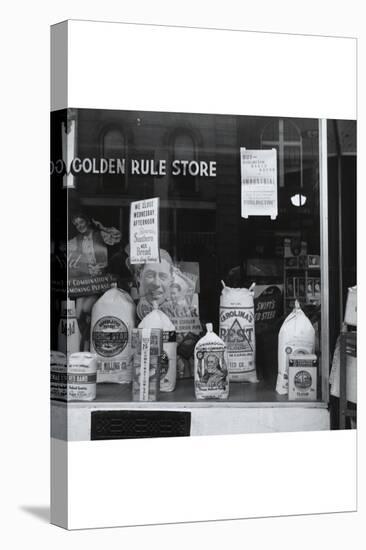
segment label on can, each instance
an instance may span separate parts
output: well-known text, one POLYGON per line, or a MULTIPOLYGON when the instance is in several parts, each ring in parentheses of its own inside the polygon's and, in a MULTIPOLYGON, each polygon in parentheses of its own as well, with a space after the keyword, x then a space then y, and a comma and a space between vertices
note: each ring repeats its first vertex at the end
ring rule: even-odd
POLYGON ((147 400, 149 395, 150 358, 150 347, 151 329, 142 329, 141 344, 141 359, 140 382, 140 393, 139 391, 140 400, 143 401, 147 400))
POLYGON ((67 400, 73 400, 90 401, 96 398, 97 364, 96 356, 88 352, 78 352, 70 355, 68 360, 67 377, 67 400))
POLYGON ((51 353, 50 389, 51 399, 56 399, 67 400, 67 361, 66 356, 64 353, 53 351, 51 353))
POLYGON ((132 390, 133 400, 142 401, 156 401, 159 395, 160 375, 160 360, 162 352, 162 329, 139 328, 132 330, 133 369, 132 390))
POLYGON ((302 370, 302 371, 297 372, 294 377, 294 384, 296 388, 301 389, 307 389, 311 387, 312 383, 312 377, 310 373, 306 371, 302 370))

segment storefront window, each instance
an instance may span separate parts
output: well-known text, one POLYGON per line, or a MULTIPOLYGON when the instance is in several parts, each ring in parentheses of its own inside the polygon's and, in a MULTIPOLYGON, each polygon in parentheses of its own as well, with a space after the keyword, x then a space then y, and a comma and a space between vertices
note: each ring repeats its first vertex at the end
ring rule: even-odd
MULTIPOLYGON (((207 323, 212 323, 215 334, 230 338, 231 349, 244 350, 254 374, 231 382, 228 403, 275 403, 281 406, 290 404, 288 392, 278 390, 279 365, 291 352, 292 327, 284 343, 279 340, 280 331, 291 312, 298 309, 312 343, 297 348, 300 353, 314 355, 312 402, 325 405, 329 365, 324 359, 322 332, 323 298, 329 289, 322 277, 322 254, 325 249, 321 201, 319 120, 313 119, 294 119, 271 117, 94 111, 78 111, 77 126, 80 156, 96 157, 98 139, 102 136, 101 159, 119 159, 120 173, 84 173, 81 169, 75 176, 75 190, 69 201, 70 246, 81 256, 88 250, 88 261, 83 262, 85 272, 78 274, 76 261, 72 275, 78 281, 96 275, 100 278, 92 291, 81 281, 69 297, 76 301, 76 313, 81 315, 81 350, 91 349, 96 302, 114 283, 134 300, 137 313, 134 323, 137 327, 153 304, 141 304, 144 267, 131 265, 129 258, 130 232, 129 219, 131 202, 159 197, 160 248, 170 292, 160 303, 171 321, 177 322, 177 381, 174 391, 161 392, 160 401, 196 403, 194 385, 195 360, 194 348, 205 332, 207 323), (274 181, 277 199, 275 213, 272 217, 266 212, 265 201, 253 190, 257 208, 255 215, 242 216, 241 205, 243 198, 241 152, 244 148, 248 152, 275 150, 277 175, 274 181), (223 287, 252 289, 253 335, 245 339, 233 305, 231 326, 222 326, 222 295, 223 287), (74 218, 83 211, 91 234, 88 246, 74 218), (98 192, 94 184, 97 177, 102 181, 102 193, 98 192), (92 262, 100 267, 91 269, 92 262)), ((97 399, 131 401, 131 392, 129 386, 99 383, 97 399)), ((263 182, 272 174, 261 161, 263 182)), ((151 279, 162 271, 155 264, 149 271, 151 279)), ((161 285, 160 296, 169 291, 161 285)), ((96 158, 94 166, 100 167, 100 159, 96 158)), ((108 359, 106 370, 114 363, 108 359)))
MULTIPOLYGON (((182 160, 187 162, 187 166, 192 161, 197 160, 196 145, 194 138, 187 130, 179 130, 173 133, 172 138, 172 155, 173 163, 180 163, 182 160)), ((178 172, 178 168, 171 184, 171 192, 173 195, 186 196, 194 195, 197 190, 197 176, 189 172, 185 172, 184 168, 178 172)))
POLYGON ((302 187, 303 170, 302 165, 302 142, 300 129, 294 122, 283 119, 279 119, 274 122, 267 124, 263 130, 261 136, 261 148, 276 148, 278 156, 279 187, 285 187, 285 179, 297 183, 298 187, 302 187))

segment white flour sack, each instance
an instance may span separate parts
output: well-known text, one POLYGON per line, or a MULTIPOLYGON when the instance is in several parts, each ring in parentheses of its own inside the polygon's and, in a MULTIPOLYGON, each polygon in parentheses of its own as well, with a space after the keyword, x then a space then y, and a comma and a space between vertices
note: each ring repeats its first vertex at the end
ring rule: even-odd
POLYGON ((135 305, 129 294, 118 288, 114 285, 102 295, 94 305, 92 310, 91 325, 91 352, 96 354, 98 363, 97 378, 97 382, 131 383, 132 379, 131 346, 131 331, 135 323, 135 305))
POLYGON ((229 380, 235 382, 250 382, 254 383, 258 382, 256 371, 255 358, 255 337, 254 314, 254 283, 249 289, 243 288, 233 288, 227 287, 222 281, 223 287, 220 300, 220 327, 219 336, 225 342, 227 350, 228 362, 229 380))
POLYGON ((195 391, 196 399, 227 399, 229 394, 229 382, 227 366, 226 348, 225 344, 213 331, 213 327, 211 323, 206 323, 207 333, 197 342, 194 352, 194 369, 195 391))
POLYGON ((288 394, 288 367, 290 354, 310 354, 314 353, 315 347, 315 331, 311 323, 302 310, 298 301, 296 299, 294 309, 287 317, 283 323, 280 330, 278 340, 278 373, 276 391, 280 394, 288 394))
POLYGON ((150 328, 161 329, 163 334, 163 352, 160 361, 160 391, 165 392, 169 392, 174 391, 176 383, 177 369, 177 353, 176 330, 174 325, 165 313, 158 309, 158 305, 155 301, 153 311, 146 315, 137 328, 150 328))

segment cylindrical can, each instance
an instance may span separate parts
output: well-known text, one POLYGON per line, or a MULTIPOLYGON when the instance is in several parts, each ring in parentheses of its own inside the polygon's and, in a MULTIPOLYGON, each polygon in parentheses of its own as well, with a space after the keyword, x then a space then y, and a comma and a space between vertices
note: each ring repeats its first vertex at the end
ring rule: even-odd
POLYGON ((75 301, 67 299, 68 300, 62 301, 61 308, 61 315, 58 327, 58 350, 68 355, 69 354, 80 351, 81 336, 75 311, 75 301))
POLYGON ((160 384, 160 362, 163 349, 163 331, 160 329, 142 328, 132 330, 133 377, 132 380, 132 397, 134 401, 157 401, 159 396, 160 384))
POLYGON ((87 352, 72 353, 68 358, 67 375, 67 400, 70 401, 76 400, 81 401, 91 401, 95 399, 96 395, 97 367, 97 359, 95 354, 87 352))
POLYGON ((67 361, 66 356, 64 353, 57 351, 51 351, 50 360, 50 389, 51 399, 66 400, 67 398, 67 361))

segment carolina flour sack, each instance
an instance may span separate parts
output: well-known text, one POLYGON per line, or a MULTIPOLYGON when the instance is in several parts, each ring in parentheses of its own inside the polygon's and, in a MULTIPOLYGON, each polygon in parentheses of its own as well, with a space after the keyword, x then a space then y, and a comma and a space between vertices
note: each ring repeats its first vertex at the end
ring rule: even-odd
POLYGON ((132 379, 131 348, 131 331, 134 327, 135 319, 135 305, 129 294, 118 288, 114 285, 102 295, 94 305, 92 310, 91 327, 91 352, 96 354, 98 363, 97 382, 131 383, 132 379))
POLYGON ((225 343, 227 348, 229 379, 234 382, 258 382, 256 371, 255 358, 255 338, 254 315, 254 283, 249 289, 243 288, 233 288, 227 287, 222 281, 223 287, 220 300, 220 337, 225 343))
POLYGON ((288 316, 283 323, 280 330, 278 340, 278 374, 276 388, 277 394, 288 394, 288 367, 290 354, 313 354, 315 349, 315 331, 311 323, 302 310, 298 301, 296 299, 294 309, 288 316))
POLYGON ((169 392, 174 391, 176 383, 177 369, 177 354, 176 331, 174 325, 165 313, 158 309, 158 305, 155 301, 153 311, 146 315, 137 328, 157 328, 162 330, 163 338, 163 352, 160 358, 160 391, 165 392, 169 392))

